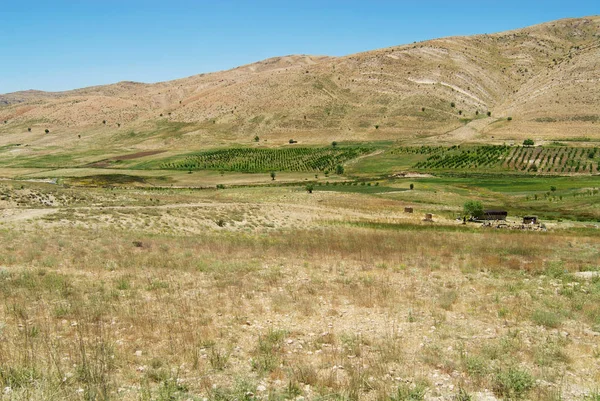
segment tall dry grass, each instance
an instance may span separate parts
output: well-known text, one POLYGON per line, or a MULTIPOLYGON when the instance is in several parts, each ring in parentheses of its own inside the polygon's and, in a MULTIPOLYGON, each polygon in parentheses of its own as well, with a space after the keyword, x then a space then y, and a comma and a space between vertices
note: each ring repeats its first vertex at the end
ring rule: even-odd
POLYGON ((0 314, 0 381, 8 399, 185 399, 204 396, 213 399, 320 397, 340 397, 350 399, 381 399, 406 393, 453 394, 452 385, 473 392, 488 388, 510 393, 516 374, 530 375, 563 387, 564 369, 574 370, 577 383, 585 388, 600 373, 593 363, 591 342, 563 340, 561 329, 582 334, 600 325, 600 288, 597 281, 578 282, 568 272, 598 264, 597 238, 567 233, 534 234, 530 233, 403 231, 336 226, 318 229, 281 231, 262 234, 207 232, 200 235, 161 235, 127 231, 30 227, 26 230, 1 230, 0 287, 4 306, 0 314), (447 377, 442 385, 432 377, 433 373, 447 377))

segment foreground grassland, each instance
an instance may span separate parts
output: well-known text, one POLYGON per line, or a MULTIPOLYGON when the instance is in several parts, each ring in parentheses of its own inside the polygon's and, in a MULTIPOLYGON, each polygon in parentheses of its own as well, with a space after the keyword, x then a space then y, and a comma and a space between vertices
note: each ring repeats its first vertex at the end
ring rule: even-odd
POLYGON ((381 400, 470 399, 598 400, 600 392, 600 276, 600 232, 591 217, 600 217, 594 182, 554 178, 555 191, 550 192, 548 178, 485 179, 425 178, 316 184, 311 195, 301 186, 246 187, 205 190, 129 188, 84 188, 20 181, 0 181, 0 291, 3 307, 0 311, 0 380, 4 399, 246 400, 315 399, 381 400), (464 226, 454 220, 465 199, 481 199, 488 205, 511 206, 511 219, 520 210, 546 215, 547 232, 487 229, 473 223, 464 226), (434 224, 420 221, 426 212, 434 213, 434 224), (404 206, 415 206, 415 214, 402 214, 404 206))

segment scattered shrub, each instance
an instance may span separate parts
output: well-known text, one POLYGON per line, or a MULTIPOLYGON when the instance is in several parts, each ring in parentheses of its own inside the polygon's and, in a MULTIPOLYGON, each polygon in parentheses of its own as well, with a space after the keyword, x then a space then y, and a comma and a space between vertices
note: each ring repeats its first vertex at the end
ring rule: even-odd
POLYGON ((516 367, 511 367, 505 370, 501 370, 495 375, 494 382, 494 392, 498 395, 508 399, 522 399, 533 387, 535 382, 534 379, 528 371, 520 369, 516 367))
POLYGON ((482 203, 479 201, 475 201, 471 200, 466 202, 465 202, 463 206, 463 214, 466 216, 475 217, 473 218, 478 218, 482 216, 484 211, 482 203))

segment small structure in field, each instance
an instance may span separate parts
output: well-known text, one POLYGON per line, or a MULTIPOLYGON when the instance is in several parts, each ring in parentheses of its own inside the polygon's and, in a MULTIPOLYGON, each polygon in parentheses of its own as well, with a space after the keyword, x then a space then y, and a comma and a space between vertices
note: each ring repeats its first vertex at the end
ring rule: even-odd
POLYGON ((489 209, 491 210, 484 210, 483 215, 479 218, 482 220, 506 220, 508 213, 507 211, 501 210, 495 210, 489 209))
POLYGON ((537 216, 524 216, 523 219, 523 224, 536 224, 538 223, 537 218, 537 216))
POLYGON ((413 207, 405 207, 404 210, 405 213, 413 213, 413 207))
POLYGON ((433 222, 433 215, 430 213, 426 213, 424 218, 423 221, 429 222, 433 222))

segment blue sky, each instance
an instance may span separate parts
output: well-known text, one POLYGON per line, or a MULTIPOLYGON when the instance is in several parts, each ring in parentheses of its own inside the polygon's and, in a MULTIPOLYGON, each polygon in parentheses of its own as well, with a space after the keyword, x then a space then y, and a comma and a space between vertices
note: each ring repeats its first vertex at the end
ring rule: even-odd
POLYGON ((599 1, 483 1, 479 3, 429 0, 425 2, 332 0, 274 1, 201 1, 163 0, 129 1, 125 0, 29 1, 4 0, 0 6, 0 93, 29 89, 57 91, 127 80, 146 82, 155 82, 231 68, 274 56, 291 54, 342 55, 444 36, 497 32, 562 18, 600 14, 599 1))

